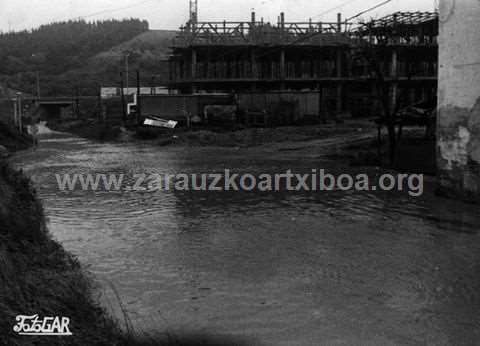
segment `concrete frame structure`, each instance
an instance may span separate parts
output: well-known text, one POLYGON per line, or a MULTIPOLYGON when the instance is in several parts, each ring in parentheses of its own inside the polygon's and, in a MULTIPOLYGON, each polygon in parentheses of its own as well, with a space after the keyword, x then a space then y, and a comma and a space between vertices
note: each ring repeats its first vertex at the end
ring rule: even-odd
POLYGON ((332 108, 328 99, 336 100, 334 108, 328 110, 339 113, 344 109, 344 87, 349 78, 347 58, 352 39, 348 33, 351 23, 344 21, 339 13, 336 22, 322 23, 304 22, 296 23, 286 22, 284 13, 280 14, 277 25, 273 25, 256 20, 256 14, 252 13, 251 22, 196 22, 191 20, 180 32, 173 45, 173 51, 170 60, 170 88, 185 93, 208 92, 249 92, 297 90, 318 90, 322 95, 323 109, 332 108))
POLYGON ((371 66, 358 66, 358 61, 353 58, 360 48, 370 45, 380 57, 379 63, 391 91, 392 108, 399 100, 400 105, 410 105, 427 99, 433 105, 436 101, 438 44, 436 40, 438 33, 438 14, 426 12, 398 12, 389 16, 360 25, 355 25, 338 14, 336 22, 322 23, 307 22, 291 23, 285 21, 285 15, 281 12, 276 25, 257 20, 254 12, 249 22, 198 22, 192 19, 183 27, 173 43, 170 64, 170 79, 169 88, 184 94, 200 92, 255 93, 261 92, 312 91, 319 93, 319 114, 337 115, 341 113, 354 111, 359 115, 380 115, 374 100, 379 77, 372 74, 371 66))

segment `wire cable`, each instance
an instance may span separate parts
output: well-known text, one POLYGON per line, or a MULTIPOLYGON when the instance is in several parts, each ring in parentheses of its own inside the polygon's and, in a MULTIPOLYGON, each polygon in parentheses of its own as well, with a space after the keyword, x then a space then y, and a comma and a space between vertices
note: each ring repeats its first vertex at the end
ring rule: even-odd
POLYGON ((127 6, 115 8, 107 9, 100 11, 88 14, 75 17, 76 18, 80 19, 84 19, 104 14, 117 12, 137 7, 150 2, 157 1, 155 0, 143 0, 145 1, 138 2, 127 6))
POLYGON ((327 10, 322 12, 319 14, 313 17, 314 18, 316 18, 324 16, 324 15, 332 12, 343 7, 351 4, 360 0, 350 0, 327 10))

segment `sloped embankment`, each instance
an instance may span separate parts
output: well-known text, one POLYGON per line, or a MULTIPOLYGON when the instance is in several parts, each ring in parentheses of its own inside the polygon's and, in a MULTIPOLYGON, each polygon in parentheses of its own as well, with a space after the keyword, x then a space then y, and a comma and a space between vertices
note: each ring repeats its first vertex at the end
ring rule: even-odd
POLYGON ((0 339, 0 344, 13 345, 52 345, 57 344, 80 345, 106 345, 121 343, 118 329, 91 297, 92 286, 77 260, 69 254, 56 242, 52 240, 47 230, 42 207, 29 180, 19 172, 15 172, 4 163, 0 161, 0 339), (46 316, 63 316, 71 318, 70 329, 74 335, 70 337, 55 337, 23 337, 16 334, 13 330, 16 315, 33 315, 46 316))

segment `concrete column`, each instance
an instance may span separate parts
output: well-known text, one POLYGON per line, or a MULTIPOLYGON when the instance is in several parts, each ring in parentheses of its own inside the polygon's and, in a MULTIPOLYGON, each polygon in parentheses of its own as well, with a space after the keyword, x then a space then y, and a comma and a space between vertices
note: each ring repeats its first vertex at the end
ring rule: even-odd
POLYGON ((336 61, 336 69, 337 73, 336 77, 340 80, 337 81, 337 94, 336 98, 337 102, 336 107, 336 111, 337 115, 341 114, 343 109, 343 84, 341 80, 343 76, 343 65, 342 50, 338 48, 337 52, 336 61))
POLYGON ((340 115, 342 113, 343 103, 343 86, 341 82, 339 82, 337 86, 337 92, 336 101, 337 99, 336 106, 336 111, 337 115, 340 115))
POLYGON ((194 79, 196 78, 197 60, 197 53, 195 49, 192 49, 191 62, 191 78, 194 79))
MULTIPOLYGON (((192 49, 191 64, 191 78, 193 82, 196 78, 197 64, 197 53, 195 49, 192 49)), ((191 90, 192 94, 196 93, 197 91, 197 89, 194 83, 194 81, 191 86, 191 90)))
POLYGON ((280 67, 281 71, 280 71, 282 79, 283 77, 284 79, 286 74, 285 71, 285 49, 282 49, 280 53, 280 67))
MULTIPOLYGON (((280 53, 280 67, 279 65, 280 71, 280 79, 283 81, 284 81, 286 77, 286 73, 285 54, 285 49, 282 49, 280 53)), ((283 82, 281 84, 281 90, 284 90, 285 88, 285 83, 283 82)))
POLYGON ((392 51, 390 77, 392 78, 391 91, 390 111, 393 115, 393 113, 396 107, 398 94, 398 84, 396 79, 398 78, 398 57, 397 52, 394 47, 392 51))
POLYGON ((252 48, 250 57, 251 61, 251 64, 252 78, 258 78, 258 69, 257 62, 256 53, 254 49, 253 50, 252 48))
POLYGON ((439 67, 438 115, 437 138, 437 154, 439 190, 449 195, 480 201, 480 21, 480 0, 442 0, 440 4, 439 67))
POLYGON ((395 48, 393 48, 391 58, 391 68, 390 75, 392 78, 396 78, 398 74, 398 57, 397 52, 395 48))

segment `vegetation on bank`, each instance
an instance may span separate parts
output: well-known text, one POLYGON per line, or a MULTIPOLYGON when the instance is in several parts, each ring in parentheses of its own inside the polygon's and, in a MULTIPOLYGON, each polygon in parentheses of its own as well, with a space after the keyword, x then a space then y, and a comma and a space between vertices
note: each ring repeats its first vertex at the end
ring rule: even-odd
POLYGON ((27 135, 21 135, 10 126, 0 120, 0 145, 4 147, 10 151, 16 151, 25 149, 29 147, 32 143, 32 138, 27 135))
POLYGON ((77 260, 69 254, 56 242, 52 240, 47 230, 42 207, 29 180, 20 172, 15 172, 4 162, 0 162, 0 309, 0 334, 1 344, 16 345, 53 345, 55 340, 38 337, 21 337, 13 331, 16 315, 63 316, 71 318, 71 328, 76 337, 57 338, 58 344, 79 345, 95 345, 120 344, 122 340, 121 334, 115 324, 91 298, 92 286, 91 282, 86 276, 77 260))

